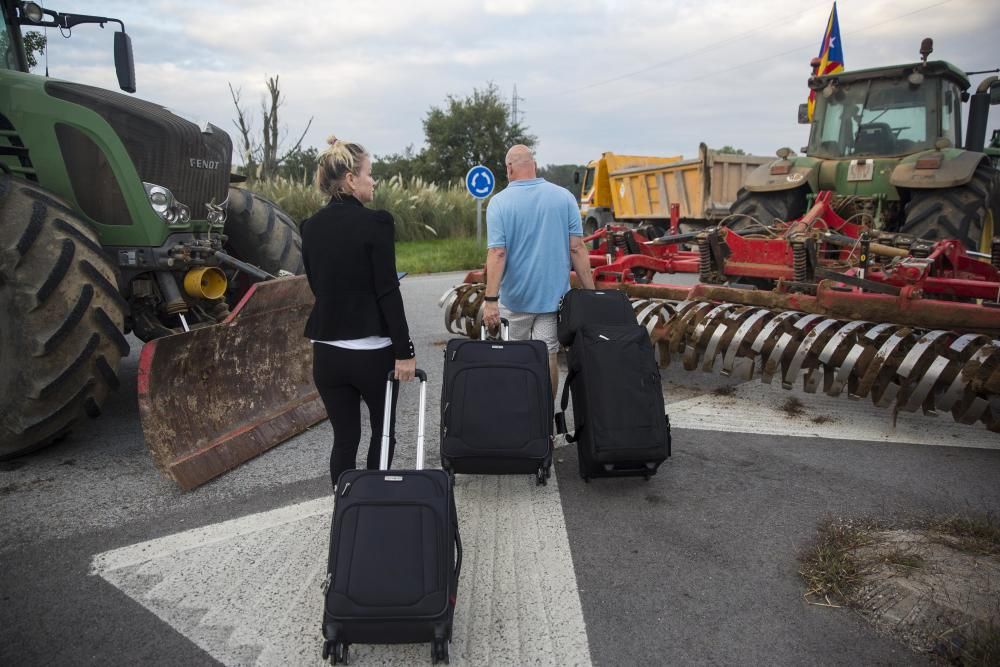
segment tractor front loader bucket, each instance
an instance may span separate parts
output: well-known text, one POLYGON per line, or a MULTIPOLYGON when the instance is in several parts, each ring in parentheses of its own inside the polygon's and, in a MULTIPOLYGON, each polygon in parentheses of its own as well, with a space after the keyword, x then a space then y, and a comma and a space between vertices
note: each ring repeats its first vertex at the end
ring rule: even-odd
POLYGON ((149 341, 140 355, 138 387, 139 408, 145 440, 159 469, 187 491, 233 468, 326 418, 326 413, 312 380, 310 343, 301 333, 314 300, 304 275, 255 283, 223 323, 149 341))

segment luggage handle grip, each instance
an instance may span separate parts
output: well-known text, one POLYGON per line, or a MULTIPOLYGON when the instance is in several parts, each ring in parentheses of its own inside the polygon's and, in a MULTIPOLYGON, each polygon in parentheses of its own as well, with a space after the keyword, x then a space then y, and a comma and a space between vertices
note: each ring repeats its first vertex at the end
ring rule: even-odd
MULTIPOLYGON (((427 382, 427 377, 425 372, 419 368, 415 370, 415 376, 419 381, 423 382, 427 382)), ((388 374, 388 381, 391 382, 396 380, 395 375, 395 370, 391 370, 388 374)))
MULTIPOLYGON (((395 377, 395 370, 388 374, 383 421, 383 429, 380 450, 380 470, 389 470, 389 453, 390 437, 389 433, 393 409, 392 400, 393 385, 399 382, 395 377)), ((422 470, 424 465, 424 449, 426 398, 427 374, 418 367, 415 371, 415 377, 419 379, 419 397, 417 435, 416 470, 422 470)))
MULTIPOLYGON (((510 339, 509 334, 509 320, 501 317, 499 330, 501 340, 507 341, 510 339)), ((487 340, 487 330, 485 322, 481 324, 481 329, 480 340, 487 340)))

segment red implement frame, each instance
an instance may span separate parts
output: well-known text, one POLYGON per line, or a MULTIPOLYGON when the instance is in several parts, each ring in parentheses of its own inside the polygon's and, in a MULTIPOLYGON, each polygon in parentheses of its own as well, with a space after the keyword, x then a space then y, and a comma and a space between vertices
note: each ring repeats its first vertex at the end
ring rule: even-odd
MULTIPOLYGON (((868 239, 867 229, 843 219, 830 207, 831 193, 822 191, 804 217, 752 233, 717 228, 676 240, 679 226, 672 224, 670 233, 661 239, 649 240, 636 231, 609 225, 583 240, 600 245, 589 254, 595 282, 602 289, 619 288, 636 297, 678 300, 707 299, 824 314, 833 317, 891 322, 935 329, 954 329, 1000 336, 1000 269, 969 255, 960 241, 948 240, 924 244, 923 257, 912 256, 910 250, 881 243, 876 235, 868 239), (691 286, 647 283, 654 273, 699 273, 703 284, 691 286), (774 280, 775 290, 746 290, 721 287, 721 283, 742 279, 774 280), (698 250, 682 250, 682 241, 696 242, 698 250)), ((484 282, 482 270, 468 273, 466 283, 484 282)))

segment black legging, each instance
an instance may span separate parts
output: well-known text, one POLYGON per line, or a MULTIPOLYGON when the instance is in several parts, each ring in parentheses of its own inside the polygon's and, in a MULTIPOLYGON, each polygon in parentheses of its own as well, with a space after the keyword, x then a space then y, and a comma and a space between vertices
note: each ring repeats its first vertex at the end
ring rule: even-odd
MULTIPOLYGON (((343 471, 355 468, 361 433, 360 399, 368 406, 372 432, 367 461, 367 469, 379 469, 386 385, 389 371, 394 370, 395 362, 391 347, 372 350, 356 350, 341 348, 323 343, 314 343, 313 376, 334 431, 334 440, 330 463, 331 480, 334 485, 343 471)), ((396 400, 399 385, 393 389, 393 408, 390 429, 389 461, 391 465, 395 444, 394 429, 396 400)))

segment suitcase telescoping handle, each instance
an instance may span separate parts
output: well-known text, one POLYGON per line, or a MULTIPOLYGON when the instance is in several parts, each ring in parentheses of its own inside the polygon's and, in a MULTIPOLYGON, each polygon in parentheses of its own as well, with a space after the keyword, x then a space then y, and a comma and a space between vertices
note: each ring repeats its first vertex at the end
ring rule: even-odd
MULTIPOLYGON (((505 318, 500 318, 500 335, 502 340, 507 341, 509 340, 509 321, 505 318)), ((488 332, 485 323, 481 323, 481 336, 480 340, 487 340, 487 336, 488 332)))
MULTIPOLYGON (((389 466, 389 455, 390 437, 389 433, 392 413, 392 395, 393 385, 398 383, 394 370, 389 372, 386 392, 380 456, 380 470, 387 470, 389 466)), ((419 398, 417 436, 416 469, 422 471, 424 462, 424 448, 426 389, 427 377, 425 371, 418 368, 414 373, 419 382, 419 398)))

